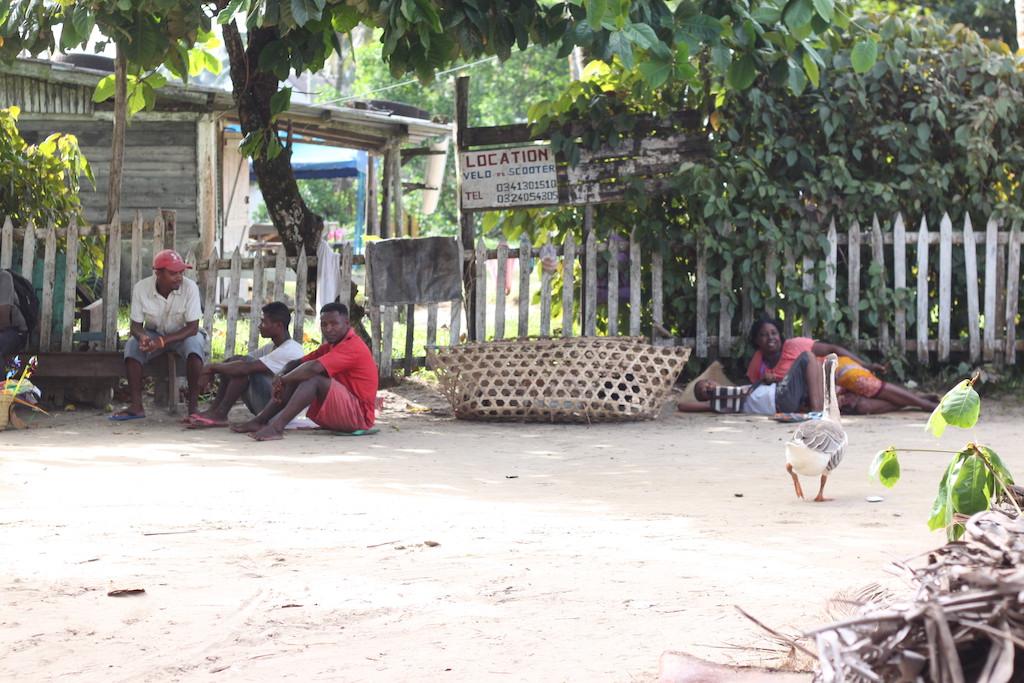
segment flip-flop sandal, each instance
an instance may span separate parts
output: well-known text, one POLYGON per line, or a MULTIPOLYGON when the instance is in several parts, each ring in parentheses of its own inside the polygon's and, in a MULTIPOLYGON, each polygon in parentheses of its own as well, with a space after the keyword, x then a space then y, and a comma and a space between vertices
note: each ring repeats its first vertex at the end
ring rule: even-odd
POLYGON ((109 417, 109 420, 120 421, 145 418, 147 416, 145 414, 141 414, 133 413, 126 411, 120 411, 114 414, 109 417))
POLYGON ((187 429, 196 429, 219 428, 217 427, 225 428, 229 425, 226 423, 218 423, 207 418, 195 415, 192 420, 184 427, 187 429))
POLYGON ((177 422, 184 424, 190 424, 196 419, 200 417, 197 413, 192 413, 188 415, 177 420, 177 422))
POLYGON ((365 430, 357 430, 349 432, 343 431, 332 431, 331 434, 335 436, 359 436, 376 434, 380 432, 380 428, 376 427, 372 427, 365 430))
POLYGON ((787 413, 777 413, 770 417, 776 421, 784 423, 796 423, 821 418, 821 412, 797 413, 789 412, 787 413))

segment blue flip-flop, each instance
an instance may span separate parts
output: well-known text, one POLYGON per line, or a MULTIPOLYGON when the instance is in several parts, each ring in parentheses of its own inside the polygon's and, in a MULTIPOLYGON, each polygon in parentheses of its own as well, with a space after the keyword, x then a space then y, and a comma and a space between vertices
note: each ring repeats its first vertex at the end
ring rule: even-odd
POLYGON ((120 421, 145 418, 147 416, 144 414, 140 414, 132 413, 125 411, 121 411, 118 413, 116 413, 110 416, 109 420, 120 421))

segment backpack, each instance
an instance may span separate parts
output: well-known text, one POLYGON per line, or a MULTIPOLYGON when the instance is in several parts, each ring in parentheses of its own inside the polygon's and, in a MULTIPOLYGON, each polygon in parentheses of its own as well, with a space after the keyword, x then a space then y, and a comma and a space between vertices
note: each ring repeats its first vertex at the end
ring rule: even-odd
POLYGON ((12 275, 14 289, 18 299, 18 307, 24 320, 29 332, 33 332, 36 328, 38 323, 40 308, 40 301, 31 282, 13 269, 6 270, 12 275))

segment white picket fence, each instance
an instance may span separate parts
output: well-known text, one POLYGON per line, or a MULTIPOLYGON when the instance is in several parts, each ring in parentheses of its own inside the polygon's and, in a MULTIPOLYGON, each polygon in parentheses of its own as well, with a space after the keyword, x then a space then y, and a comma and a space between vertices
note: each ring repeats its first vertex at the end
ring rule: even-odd
MULTIPOLYGON (((802 316, 783 283, 797 281, 801 290, 823 289, 829 302, 853 312, 844 320, 851 338, 829 340, 876 353, 895 347, 923 362, 948 360, 955 351, 969 360, 1012 364, 1021 345, 1019 330, 1021 236, 1018 226, 1006 231, 992 220, 976 231, 969 217, 959 231, 944 217, 936 231, 922 221, 918 231, 908 231, 899 216, 885 232, 877 218, 867 230, 854 223, 846 233, 829 226, 825 254, 796 260, 787 248, 780 253, 766 245, 763 282, 752 277, 751 263, 737 274, 698 249, 694 260, 692 304, 696 319, 665 324, 662 253, 646 249, 635 239, 598 242, 592 235, 580 245, 571 237, 542 249, 523 239, 517 247, 486 248, 482 242, 461 258, 475 269, 473 296, 474 326, 466 325, 464 301, 421 306, 367 306, 372 348, 383 376, 425 366, 419 339, 429 345, 461 343, 464 329, 475 328, 487 339, 540 335, 598 335, 599 312, 607 323, 601 334, 652 337, 656 343, 676 343, 693 347, 696 358, 747 356, 744 342, 752 320, 766 313, 785 317, 786 334, 805 333, 836 323, 802 316), (858 309, 868 280, 863 256, 882 266, 888 287, 910 291, 915 323, 909 324, 908 308, 895 302, 877 326, 865 324, 858 309), (965 278, 954 278, 953 254, 961 249, 965 278), (960 307, 972 323, 953 329, 953 312, 960 307), (607 301, 598 302, 599 272, 607 284, 607 301), (618 284, 628 282, 627 300, 619 301, 618 284), (396 339, 396 329, 404 317, 405 339, 396 339), (671 338, 664 328, 692 331, 671 338), (518 266, 518 277, 510 278, 508 268, 518 266), (546 253, 552 269, 539 266, 546 253), (955 281, 965 286, 965 291, 953 291, 955 281), (719 312, 710 313, 717 297, 719 312), (755 308, 754 298, 767 302, 755 308)), ((131 282, 149 273, 141 255, 147 239, 153 252, 173 243, 174 212, 158 212, 151 223, 136 214, 131 222, 71 229, 14 230, 8 219, 0 232, 0 267, 12 267, 15 239, 21 246, 21 271, 28 276, 41 245, 44 282, 53 284, 59 240, 67 245, 63 292, 43 287, 38 350, 70 352, 88 329, 75 321, 75 284, 78 278, 77 239, 85 235, 105 236, 107 272, 120 273, 121 239, 131 239, 131 282), (51 332, 58 299, 63 302, 59 336, 51 332)), ((225 353, 250 352, 259 345, 257 326, 262 301, 283 300, 295 305, 290 293, 306 291, 307 272, 318 264, 315 256, 286 257, 283 252, 244 258, 238 249, 226 259, 215 252, 203 260, 185 253, 204 294, 204 327, 212 330, 215 316, 222 316, 226 328, 225 353), (250 322, 245 340, 238 337, 237 323, 246 318, 250 322)), ((364 265, 364 257, 342 243, 339 271, 341 300, 349 305, 350 284, 364 265)), ((117 350, 117 308, 104 306, 98 349, 117 350)), ((106 301, 119 299, 120 280, 106 277, 102 292, 106 301)), ((299 305, 294 313, 294 336, 300 340, 308 308, 299 305)))

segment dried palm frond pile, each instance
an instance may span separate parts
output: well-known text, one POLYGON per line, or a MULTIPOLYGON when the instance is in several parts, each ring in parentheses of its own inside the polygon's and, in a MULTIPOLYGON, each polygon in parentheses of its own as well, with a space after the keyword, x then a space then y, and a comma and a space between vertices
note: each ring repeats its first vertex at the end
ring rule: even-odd
POLYGON ((883 606, 875 602, 867 604, 855 616, 808 631, 805 635, 815 638, 820 668, 816 681, 867 681, 939 683, 1024 681, 1024 657, 1015 662, 1015 647, 1024 650, 1024 612, 1020 603, 1024 588, 1024 518, 991 509, 968 518, 962 538, 928 554, 928 565, 915 569, 903 563, 897 566, 916 590, 912 599, 883 606))

